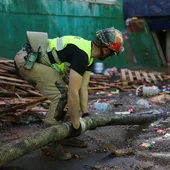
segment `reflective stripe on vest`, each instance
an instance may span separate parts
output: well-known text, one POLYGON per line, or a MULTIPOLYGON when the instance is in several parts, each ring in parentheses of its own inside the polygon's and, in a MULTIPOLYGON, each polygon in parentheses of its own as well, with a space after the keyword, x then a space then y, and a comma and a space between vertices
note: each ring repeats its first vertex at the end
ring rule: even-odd
POLYGON ((93 60, 95 59, 91 58, 91 41, 86 40, 80 37, 72 36, 62 36, 64 37, 60 38, 49 39, 49 46, 48 51, 50 47, 51 50, 54 49, 57 51, 59 51, 63 49, 68 45, 66 44, 71 44, 75 45, 80 49, 85 52, 88 56, 88 66, 90 66, 93 62, 93 60))

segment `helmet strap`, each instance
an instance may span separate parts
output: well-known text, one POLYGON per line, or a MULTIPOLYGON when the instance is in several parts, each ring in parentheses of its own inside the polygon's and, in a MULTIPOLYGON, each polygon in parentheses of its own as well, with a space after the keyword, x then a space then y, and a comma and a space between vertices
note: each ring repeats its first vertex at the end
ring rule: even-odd
MULTIPOLYGON (((106 48, 108 47, 97 37, 93 42, 100 50, 100 55, 103 56, 104 54, 102 49, 105 47, 106 48)), ((105 59, 104 57, 103 60, 105 59)), ((102 59, 101 58, 101 60, 102 60, 102 59)))

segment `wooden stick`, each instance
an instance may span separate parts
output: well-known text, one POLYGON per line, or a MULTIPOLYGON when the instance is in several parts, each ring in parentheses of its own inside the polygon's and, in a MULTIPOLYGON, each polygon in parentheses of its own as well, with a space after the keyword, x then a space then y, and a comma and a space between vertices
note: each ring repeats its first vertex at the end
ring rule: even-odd
MULTIPOLYGON (((18 96, 15 94, 19 94, 18 95, 24 97, 28 97, 31 95, 28 93, 22 93, 18 92, 20 93, 16 92, 18 93, 14 92, 4 91, 0 91, 0 96, 7 97, 14 97, 18 96)), ((0 88, 1 88, 1 87, 0 86, 0 88)))
MULTIPOLYGON (((27 97, 23 98, 19 99, 20 98, 5 98, 5 96, 1 102, 0 100, 0 106, 3 105, 1 106, 6 105, 6 102, 4 101, 10 101, 8 102, 12 105, 23 104, 34 101, 40 99, 40 97, 31 97, 25 98, 27 97)), ((50 101, 48 100, 44 101, 47 103, 50 103, 50 101)))
POLYGON ((109 89, 111 88, 106 86, 103 86, 99 87, 89 87, 88 90, 92 90, 103 89, 109 89))
POLYGON ((4 84, 17 86, 22 87, 26 87, 34 89, 34 87, 32 85, 28 84, 22 84, 9 82, 4 81, 0 81, 0 84, 4 84))
POLYGON ((3 76, 16 78, 21 78, 16 76, 18 75, 8 73, 5 71, 6 72, 1 72, 0 70, 0 75, 3 76))
POLYGON ((41 98, 37 100, 27 103, 19 105, 20 106, 15 106, 4 110, 0 111, 0 117, 4 116, 5 115, 9 112, 16 111, 16 109, 22 108, 27 106, 32 105, 36 103, 38 103, 46 100, 48 99, 44 97, 42 98, 41 98))
POLYGON ((0 68, 4 70, 8 70, 6 71, 11 72, 13 73, 16 72, 16 69, 10 66, 5 65, 1 64, 0 63, 0 68))
POLYGON ((13 63, 15 61, 13 60, 7 60, 0 58, 0 63, 13 63))
MULTIPOLYGON (((28 85, 28 82, 24 80, 15 78, 8 77, 2 76, 0 76, 0 79, 7 80, 21 83, 27 83, 28 85)), ((1 81, 2 80, 0 80, 0 81, 1 81)))
POLYGON ((33 90, 25 90, 28 91, 30 94, 42 97, 43 95, 37 91, 33 90))

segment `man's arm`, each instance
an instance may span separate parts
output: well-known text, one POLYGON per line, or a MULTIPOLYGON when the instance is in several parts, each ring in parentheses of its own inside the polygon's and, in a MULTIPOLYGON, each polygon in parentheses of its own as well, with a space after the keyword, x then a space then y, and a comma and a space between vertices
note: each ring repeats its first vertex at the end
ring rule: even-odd
POLYGON ((80 91, 80 108, 81 106, 82 113, 88 113, 88 86, 90 78, 90 71, 86 71, 83 76, 82 83, 80 91))
POLYGON ((80 104, 79 91, 81 87, 82 81, 82 76, 72 69, 70 69, 69 79, 68 96, 68 111, 70 115, 70 118, 74 128, 77 129, 79 128, 80 124, 80 117, 79 110, 80 104))

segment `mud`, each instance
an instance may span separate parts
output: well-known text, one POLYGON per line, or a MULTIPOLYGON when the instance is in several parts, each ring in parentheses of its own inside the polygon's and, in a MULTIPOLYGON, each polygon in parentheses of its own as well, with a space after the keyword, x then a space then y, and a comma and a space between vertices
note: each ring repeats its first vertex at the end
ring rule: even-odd
MULTIPOLYGON (((87 131, 81 138, 88 142, 88 148, 76 148, 67 147, 66 149, 72 153, 73 157, 71 160, 65 162, 59 161, 49 157, 44 156, 39 149, 13 162, 6 166, 1 168, 5 170, 14 170, 12 169, 21 170, 35 170, 39 169, 44 170, 55 169, 64 170, 62 169, 73 170, 77 169, 82 170, 170 170, 170 164, 169 160, 170 156, 170 137, 165 137, 164 135, 169 132, 170 134, 170 119, 168 115, 165 119, 161 119, 158 121, 151 124, 146 124, 141 126, 137 125, 125 125, 109 126, 97 128, 95 130, 87 131), (156 130, 165 130, 165 133, 160 133, 156 130), (147 144, 150 146, 141 146, 141 144, 147 144), (120 155, 115 155, 115 151, 120 155)), ((106 114, 115 111, 128 111, 129 108, 133 108, 134 112, 130 114, 142 112, 150 112, 152 115, 152 110, 162 113, 169 113, 169 100, 164 103, 160 104, 151 103, 150 98, 136 96, 134 91, 131 93, 123 93, 116 95, 114 99, 110 99, 115 103, 122 103, 122 105, 117 107, 112 106, 112 111, 111 110, 103 112, 104 111, 98 111, 91 108, 91 111, 106 114), (143 99, 147 100, 150 105, 150 108, 142 107, 136 103, 139 99, 143 99)), ((27 125, 19 125, 15 124, 0 128, 0 144, 1 146, 12 141, 17 141, 17 139, 21 138, 37 131, 41 130, 41 124, 34 123, 27 125)))

